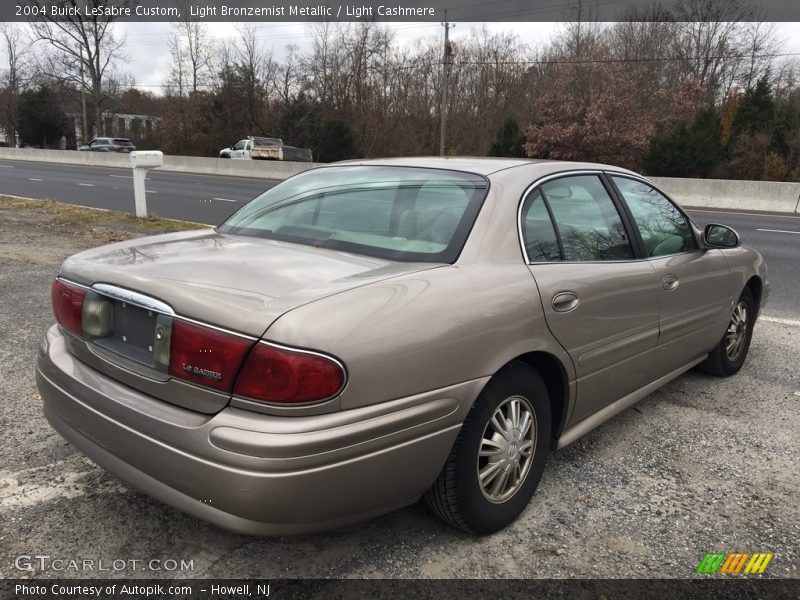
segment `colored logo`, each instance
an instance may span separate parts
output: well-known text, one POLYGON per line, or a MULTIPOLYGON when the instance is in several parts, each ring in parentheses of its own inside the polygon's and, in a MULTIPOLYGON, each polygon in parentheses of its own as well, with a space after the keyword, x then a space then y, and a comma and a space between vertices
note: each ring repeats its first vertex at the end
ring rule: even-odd
POLYGON ((716 553, 706 553, 700 564, 696 569, 696 573, 701 574, 762 574, 773 557, 773 553, 727 553, 720 552, 716 553))

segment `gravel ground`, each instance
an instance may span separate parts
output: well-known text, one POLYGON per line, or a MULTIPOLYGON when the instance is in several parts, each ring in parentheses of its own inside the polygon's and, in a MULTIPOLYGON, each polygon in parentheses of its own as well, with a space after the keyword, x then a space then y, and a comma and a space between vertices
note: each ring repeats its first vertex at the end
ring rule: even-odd
POLYGON ((0 577, 77 577, 81 576, 265 578, 298 577, 435 578, 691 577, 706 551, 775 552, 765 577, 798 577, 800 561, 800 411, 800 323, 759 321, 746 367, 734 378, 717 379, 691 371, 566 449, 551 455, 541 485, 528 509, 514 525, 488 538, 470 538, 443 525, 420 504, 353 527, 315 535, 270 539, 252 538, 231 534, 169 508, 130 488, 91 463, 53 432, 44 419, 33 377, 38 342, 52 321, 48 288, 61 260, 80 249, 141 232, 129 219, 109 217, 99 224, 90 219, 66 218, 51 206, 0 200, 0 421, 3 433, 0 443, 0 577), (170 573, 126 569, 102 573, 43 570, 20 572, 14 566, 15 557, 36 554, 65 559, 190 560, 193 568, 170 573))

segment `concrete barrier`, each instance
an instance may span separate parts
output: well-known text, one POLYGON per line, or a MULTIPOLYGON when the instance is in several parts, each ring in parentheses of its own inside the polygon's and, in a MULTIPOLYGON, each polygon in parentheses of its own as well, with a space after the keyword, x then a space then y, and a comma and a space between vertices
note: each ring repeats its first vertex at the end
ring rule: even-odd
MULTIPOLYGON (((280 161, 244 160, 178 156, 168 156, 164 155, 164 165, 158 170, 198 174, 245 177, 264 179, 282 180, 314 166, 314 163, 304 163, 280 161)), ((87 166, 130 168, 128 154, 112 153, 46 150, 27 148, 0 148, 0 159, 45 162, 56 164, 71 164, 87 166)))
MULTIPOLYGON (((800 183, 651 177, 654 182, 683 206, 689 207, 793 213, 800 213, 800 183)), ((164 156, 164 165, 160 170, 177 172, 224 176, 233 176, 263 179, 282 180, 314 166, 314 164, 278 161, 258 161, 179 156, 164 156)), ((129 168, 129 157, 124 154, 52 150, 0 148, 0 159, 33 161, 90 166, 129 168)))
POLYGON ((74 164, 87 166, 110 167, 130 168, 128 155, 115 153, 85 152, 53 150, 44 150, 29 148, 0 148, 0 159, 41 162, 46 162, 56 164, 74 164))
POLYGON ((797 213, 800 208, 800 183, 733 180, 692 179, 683 178, 649 177, 652 181, 683 206, 691 207, 790 213, 797 213))
POLYGON ((164 166, 159 170, 212 175, 246 177, 264 179, 282 180, 313 167, 314 163, 303 163, 280 161, 248 160, 174 156, 164 156, 164 166))

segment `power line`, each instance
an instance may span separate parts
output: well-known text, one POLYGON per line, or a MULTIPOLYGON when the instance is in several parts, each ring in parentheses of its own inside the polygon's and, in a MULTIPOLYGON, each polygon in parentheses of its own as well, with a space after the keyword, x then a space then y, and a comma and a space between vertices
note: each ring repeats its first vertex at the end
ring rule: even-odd
MULTIPOLYGON (((615 64, 681 61, 688 62, 707 60, 766 59, 793 57, 800 57, 800 51, 790 53, 740 54, 701 56, 685 56, 595 59, 545 59, 502 61, 461 61, 456 63, 450 60, 451 64, 474 66, 551 65, 615 64)), ((423 63, 416 62, 412 64, 396 65, 389 67, 370 65, 365 66, 367 70, 393 72, 433 66, 435 62, 423 63)), ((138 83, 133 87, 158 88, 174 87, 174 84, 138 83)), ((201 87, 208 88, 212 86, 205 85, 201 87)))
POLYGON ((800 51, 791 53, 747 54, 712 55, 708 56, 680 56, 658 57, 624 58, 590 59, 540 59, 517 61, 463 61, 457 64, 464 65, 529 65, 568 64, 594 64, 659 62, 682 61, 688 62, 708 60, 760 59, 790 57, 800 56, 800 51))

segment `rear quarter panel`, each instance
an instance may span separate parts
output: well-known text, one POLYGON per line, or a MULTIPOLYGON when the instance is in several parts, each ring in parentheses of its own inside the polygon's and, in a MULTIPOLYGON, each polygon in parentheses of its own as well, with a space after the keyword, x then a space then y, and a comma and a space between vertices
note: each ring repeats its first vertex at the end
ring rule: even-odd
POLYGON ((570 361, 547 331, 535 283, 523 263, 484 265, 449 265, 377 283, 332 296, 296 309, 278 319, 266 333, 264 339, 328 352, 343 361, 348 371, 348 383, 341 396, 341 409, 348 409, 412 395, 493 374, 514 357, 537 349, 556 354, 566 367, 570 361))

